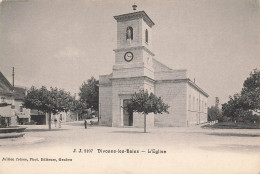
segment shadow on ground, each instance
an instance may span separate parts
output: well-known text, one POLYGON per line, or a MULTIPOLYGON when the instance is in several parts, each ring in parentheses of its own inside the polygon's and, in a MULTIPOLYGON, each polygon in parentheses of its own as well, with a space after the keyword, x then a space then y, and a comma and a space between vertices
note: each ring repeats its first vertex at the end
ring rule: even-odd
POLYGON ((59 131, 70 130, 68 129, 50 129, 52 130, 46 129, 26 129, 25 132, 46 132, 59 131))
POLYGON ((260 152, 260 146, 254 145, 245 145, 229 144, 219 144, 221 145, 213 146, 200 146, 199 148, 204 150, 213 151, 231 151, 248 152, 260 152))
POLYGON ((215 132, 211 133, 205 132, 179 132, 179 133, 194 134, 201 134, 213 136, 226 136, 241 137, 260 137, 260 134, 248 133, 236 133, 220 132, 215 132))
POLYGON ((234 133, 206 133, 207 135, 220 136, 229 136, 244 137, 260 137, 260 135, 258 134, 248 134, 234 133))
MULTIPOLYGON (((121 133, 132 134, 136 134, 143 133, 145 132, 139 131, 113 131, 109 133, 121 133)), ((150 133, 151 132, 147 132, 145 133, 150 133)))

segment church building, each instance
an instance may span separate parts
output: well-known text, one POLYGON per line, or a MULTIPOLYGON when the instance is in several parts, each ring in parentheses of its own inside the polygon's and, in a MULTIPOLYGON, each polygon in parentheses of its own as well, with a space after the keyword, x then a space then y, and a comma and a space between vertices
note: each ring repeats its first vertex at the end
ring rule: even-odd
POLYGON ((112 73, 108 75, 101 75, 99 78, 99 110, 100 124, 103 125, 117 127, 131 126, 136 127, 143 127, 143 115, 138 113, 128 113, 124 108, 133 94, 141 90, 146 90, 153 93, 157 96, 162 98, 164 102, 170 106, 169 113, 159 114, 156 115, 152 114, 147 115, 147 127, 160 126, 164 127, 177 126, 184 127, 203 123, 207 122, 207 99, 209 95, 192 81, 187 76, 187 70, 181 69, 172 69, 155 59, 155 55, 152 50, 152 29, 155 24, 143 10, 131 13, 115 16, 114 17, 117 22, 117 48, 114 49, 115 55, 115 62, 112 73))

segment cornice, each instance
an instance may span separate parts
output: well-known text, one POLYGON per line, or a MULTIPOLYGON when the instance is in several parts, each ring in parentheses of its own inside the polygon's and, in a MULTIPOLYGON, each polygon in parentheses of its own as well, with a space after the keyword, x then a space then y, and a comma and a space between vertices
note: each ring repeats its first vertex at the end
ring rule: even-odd
POLYGON ((109 78, 111 81, 116 80, 122 80, 137 79, 145 79, 153 83, 155 82, 155 80, 149 77, 145 76, 141 76, 137 77, 127 77, 113 78, 109 78))
POLYGON ((138 50, 143 49, 147 52, 152 56, 155 56, 155 54, 149 50, 146 46, 135 46, 137 47, 132 47, 124 48, 114 49, 113 51, 117 52, 124 51, 138 50))
POLYGON ((156 80, 156 83, 179 83, 184 82, 189 83, 189 84, 200 92, 207 97, 209 97, 209 95, 194 83, 188 78, 189 79, 177 79, 169 80, 171 79, 167 80, 156 80))
POLYGON ((141 11, 137 12, 131 13, 119 15, 118 16, 114 16, 114 17, 117 21, 118 22, 122 22, 128 20, 132 20, 136 19, 143 18, 143 19, 149 27, 151 27, 155 25, 155 24, 145 12, 146 11, 141 11))

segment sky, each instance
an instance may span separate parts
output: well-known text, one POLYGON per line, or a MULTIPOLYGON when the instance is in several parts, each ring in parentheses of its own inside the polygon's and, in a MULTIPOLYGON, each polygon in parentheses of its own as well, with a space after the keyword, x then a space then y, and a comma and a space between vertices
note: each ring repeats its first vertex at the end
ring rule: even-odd
POLYGON ((113 51, 116 47, 116 22, 113 16, 133 12, 132 6, 135 2, 138 11, 144 10, 154 22, 152 42, 155 58, 173 69, 188 69, 188 76, 191 80, 196 79, 196 84, 209 94, 209 106, 214 104, 215 97, 219 97, 221 103, 228 102, 228 97, 242 90, 243 82, 254 68, 260 68, 260 16, 258 0, 175 0, 125 1, 113 0, 109 1, 99 0, 26 0, 12 0, 0 2, 0 70, 11 83, 12 81, 12 67, 15 67, 15 85, 29 88, 33 85, 37 87, 46 86, 58 87, 71 92, 71 94, 78 93, 80 85, 92 76, 98 79, 99 75, 110 74, 115 60, 115 55, 113 51))

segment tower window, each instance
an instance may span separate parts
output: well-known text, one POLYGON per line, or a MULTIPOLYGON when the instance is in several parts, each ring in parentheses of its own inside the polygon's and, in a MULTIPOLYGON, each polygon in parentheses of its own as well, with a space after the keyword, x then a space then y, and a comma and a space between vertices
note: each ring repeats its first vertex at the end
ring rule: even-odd
POLYGON ((146 28, 145 33, 145 42, 148 43, 148 30, 146 28))
POLYGON ((126 40, 130 39, 133 40, 133 28, 131 27, 127 27, 126 32, 126 40))

